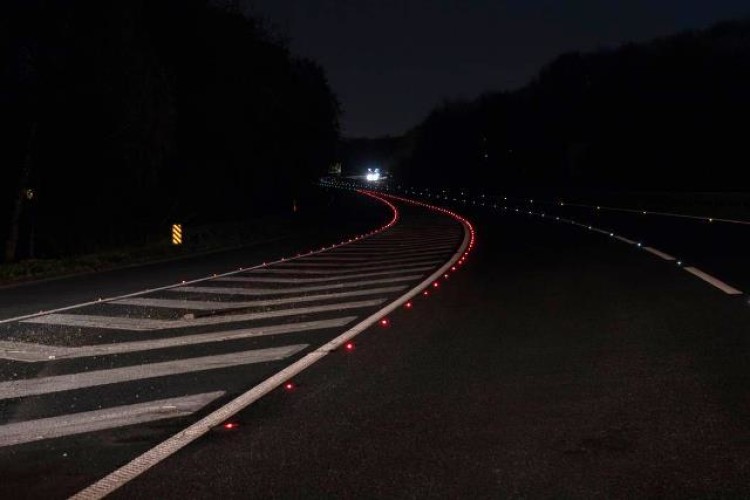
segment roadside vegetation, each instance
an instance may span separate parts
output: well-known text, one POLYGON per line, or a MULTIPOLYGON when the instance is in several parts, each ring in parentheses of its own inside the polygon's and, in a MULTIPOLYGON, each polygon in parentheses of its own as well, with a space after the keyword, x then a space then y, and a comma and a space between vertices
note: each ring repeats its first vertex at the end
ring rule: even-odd
POLYGON ((487 93, 472 101, 446 102, 434 109, 425 120, 403 137, 350 142, 352 161, 344 161, 344 169, 357 169, 358 151, 376 148, 398 180, 407 185, 464 188, 497 194, 545 192, 556 195, 574 192, 714 192, 746 191, 750 181, 750 150, 747 146, 747 119, 750 109, 750 20, 719 24, 707 30, 683 33, 656 40, 588 53, 564 53, 542 69, 532 82, 517 90, 487 93))
POLYGON ((0 155, 3 167, 0 185, 0 240, 4 245, 0 261, 10 265, 1 274, 32 274, 52 260, 60 263, 75 256, 97 254, 96 260, 111 261, 166 236, 174 222, 188 227, 247 222, 269 214, 289 213, 304 202, 313 181, 332 163, 338 136, 339 106, 318 63, 292 55, 283 40, 232 8, 217 8, 202 0, 117 0, 102 2, 83 0, 12 0, 0 6, 0 56, 4 65, 0 77, 0 122, 5 133, 0 155))

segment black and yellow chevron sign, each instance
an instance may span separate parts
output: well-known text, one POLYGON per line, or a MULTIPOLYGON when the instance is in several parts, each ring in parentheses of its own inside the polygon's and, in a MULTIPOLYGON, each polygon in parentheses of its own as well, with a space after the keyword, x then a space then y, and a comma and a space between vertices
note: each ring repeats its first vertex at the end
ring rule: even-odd
POLYGON ((180 245, 183 243, 183 239, 182 224, 172 224, 172 245, 180 245))

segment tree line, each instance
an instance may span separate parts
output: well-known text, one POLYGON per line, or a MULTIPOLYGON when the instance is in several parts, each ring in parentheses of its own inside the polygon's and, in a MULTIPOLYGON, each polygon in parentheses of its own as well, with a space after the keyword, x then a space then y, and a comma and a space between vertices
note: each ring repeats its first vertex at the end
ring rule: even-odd
POLYGON ((0 117, 5 132, 1 156, 4 167, 0 187, 0 236, 6 243, 6 261, 34 254, 46 256, 87 251, 106 246, 138 242, 164 230, 172 222, 196 224, 245 220, 259 214, 289 209, 333 160, 339 132, 339 106, 318 63, 292 55, 285 42, 264 28, 261 23, 229 8, 216 8, 201 0, 11 0, 0 7, 0 52, 3 63, 0 78, 0 117))
POLYGON ((414 185, 468 187, 490 191, 529 190, 714 190, 747 190, 750 179, 747 121, 750 113, 750 21, 725 22, 703 31, 688 32, 639 44, 631 43, 615 49, 586 53, 567 53, 550 62, 528 85, 513 91, 488 93, 472 101, 447 102, 432 111, 422 123, 401 139, 410 151, 400 159, 399 178, 414 185))

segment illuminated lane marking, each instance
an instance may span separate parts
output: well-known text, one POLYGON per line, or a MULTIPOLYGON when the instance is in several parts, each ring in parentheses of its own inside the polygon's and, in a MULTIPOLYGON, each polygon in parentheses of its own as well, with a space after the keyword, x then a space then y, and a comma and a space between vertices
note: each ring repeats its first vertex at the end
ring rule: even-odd
POLYGON ((743 292, 706 273, 694 267, 685 267, 684 269, 688 272, 708 283, 721 290, 725 293, 731 295, 739 295, 743 294, 743 292))
POLYGON ((206 301, 179 299, 138 298, 124 299, 110 303, 114 305, 120 305, 204 311, 217 311, 255 307, 261 307, 297 303, 321 301, 351 297, 391 293, 400 291, 406 288, 406 284, 401 286, 385 287, 335 293, 310 295, 251 301, 206 301))
POLYGON ((473 240, 473 230, 468 222, 462 221, 465 235, 461 245, 451 258, 428 277, 396 300, 357 324, 333 340, 309 353, 212 413, 116 470, 71 497, 72 500, 89 500, 100 499, 119 488, 202 436, 229 418, 280 386, 330 353, 337 349, 388 314, 400 307, 438 279, 458 261, 469 247, 469 242, 473 240))
POLYGON ((275 283, 279 284, 288 283, 317 283, 359 278, 387 275, 398 274, 412 273, 420 271, 428 271, 434 268, 431 266, 408 270, 380 271, 376 272, 360 273, 334 276, 310 278, 285 278, 263 277, 234 277, 220 278, 215 281, 228 282, 255 283, 275 283))
POLYGON ((355 320, 357 316, 350 316, 333 319, 276 325, 216 332, 142 341, 90 345, 74 347, 53 346, 20 342, 0 341, 0 359, 5 359, 28 363, 43 362, 55 359, 70 359, 148 351, 176 347, 181 347, 209 343, 239 340, 250 338, 327 329, 345 326, 355 320))
POLYGON ((643 247, 644 250, 657 256, 663 259, 668 261, 672 261, 677 260, 672 256, 652 247, 643 247))
POLYGON ((305 349, 309 344, 298 344, 286 346, 238 352, 227 354, 175 360, 150 364, 142 364, 121 368, 109 369, 46 377, 0 382, 0 400, 19 398, 139 380, 175 375, 281 360, 291 356, 305 349))
POLYGON ((207 393, 159 400, 98 410, 8 424, 0 426, 0 447, 15 445, 103 430, 185 416, 192 414, 225 394, 224 390, 207 393))
MULTIPOLYGON (((718 218, 714 217, 664 212, 647 211, 648 214, 653 215, 691 219, 703 221, 722 222, 746 225, 750 225, 750 221, 742 220, 718 218)), ((606 206, 597 206, 595 207, 590 205, 571 203, 566 203, 567 206, 604 210, 625 212, 643 215, 644 211, 641 209, 631 209, 606 206)))
POLYGON ((636 245, 636 242, 632 240, 630 240, 621 236, 614 236, 614 238, 625 243, 632 245, 636 245))
POLYGON ((381 298, 376 299, 314 306, 252 313, 202 317, 190 319, 166 320, 125 317, 89 315, 55 314, 24 321, 29 323, 40 324, 135 331, 151 331, 186 328, 200 326, 234 323, 263 319, 285 317, 325 312, 372 307, 380 305, 387 299, 381 298))

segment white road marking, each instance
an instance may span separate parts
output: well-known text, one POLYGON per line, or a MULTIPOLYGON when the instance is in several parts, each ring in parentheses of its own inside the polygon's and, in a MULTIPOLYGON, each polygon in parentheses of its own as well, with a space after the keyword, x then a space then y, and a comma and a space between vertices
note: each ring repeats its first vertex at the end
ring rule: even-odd
POLYGON ((401 286, 383 287, 345 292, 288 297, 273 299, 246 301, 207 301, 176 299, 162 299, 140 298, 124 299, 110 303, 114 305, 120 305, 189 310, 214 311, 255 307, 262 307, 295 303, 311 302, 370 295, 384 294, 401 291, 408 286, 402 284, 401 286))
POLYGON ((635 241, 631 240, 628 239, 621 236, 614 236, 614 238, 618 240, 628 244, 635 245, 636 243, 635 241))
POLYGON ((338 283, 327 285, 320 285, 300 287, 276 288, 253 288, 231 287, 184 287, 173 290, 180 292, 185 292, 226 295, 248 295, 252 296, 265 295, 280 295, 338 289, 410 281, 421 278, 421 274, 394 278, 338 283))
POLYGON ((427 257, 436 258, 447 253, 446 251, 426 251, 422 252, 411 252, 406 254, 390 255, 385 255, 377 253, 365 256, 340 255, 336 254, 313 256, 306 258, 305 261, 310 260, 314 262, 327 261, 358 262, 373 263, 382 262, 398 262, 404 259, 423 258, 427 257))
MULTIPOLYGON (((660 212, 648 211, 648 214, 653 215, 682 218, 699 220, 704 221, 724 222, 737 224, 750 225, 750 221, 718 218, 713 217, 684 214, 680 214, 667 212, 660 212)), ((645 212, 641 209, 632 209, 604 206, 597 206, 597 210, 605 210, 627 212, 641 215, 645 212)), ((594 208, 594 206, 581 204, 570 203, 566 203, 566 205, 577 207, 590 208, 594 208)))
MULTIPOLYGON (((280 265, 280 268, 287 269, 323 268, 327 267, 335 269, 341 269, 346 268, 358 270, 377 269, 381 270, 386 269, 400 268, 402 266, 393 262, 371 263, 349 263, 345 262, 337 263, 325 263, 301 261, 294 261, 296 262, 280 265)), ((401 261, 402 265, 424 266, 434 264, 438 264, 442 261, 431 258, 421 258, 419 259, 413 259, 401 261)))
POLYGON ((0 382, 0 400, 19 398, 132 381, 246 365, 281 360, 291 356, 306 348, 309 344, 299 344, 286 346, 185 359, 149 364, 141 364, 133 366, 30 379, 24 379, 0 382))
POLYGON ((652 247, 643 247, 644 250, 657 256, 663 259, 668 261, 672 261, 677 260, 672 256, 652 247))
POLYGON ((260 269, 247 273, 251 275, 262 274, 278 274, 337 275, 347 275, 371 268, 376 268, 383 271, 390 271, 384 274, 391 274, 397 271, 405 271, 416 272, 421 270, 425 267, 434 268, 440 261, 410 264, 405 266, 358 266, 354 268, 343 268, 336 266, 332 269, 306 269, 284 268, 272 268, 260 269))
POLYGON ((451 255, 454 251, 439 250, 437 251, 428 250, 420 252, 415 252, 401 253, 393 255, 388 255, 379 253, 375 253, 366 255, 342 255, 337 253, 333 253, 329 255, 317 255, 304 259, 314 262, 319 262, 324 260, 339 261, 364 262, 375 262, 398 261, 406 259, 413 259, 419 257, 425 258, 429 257, 436 259, 447 254, 451 255))
POLYGON ((60 416, 7 424, 0 427, 0 447, 22 444, 47 439, 56 438, 138 424, 185 416, 194 413, 225 394, 223 390, 207 393, 152 401, 60 416))
POLYGON ((434 268, 430 266, 414 269, 400 270, 392 271, 383 271, 332 276, 312 278, 288 278, 246 277, 234 277, 220 278, 215 281, 228 282, 255 283, 274 283, 278 284, 291 283, 315 283, 328 282, 351 279, 387 275, 411 273, 419 271, 428 271, 434 268))
POLYGON ((379 249, 361 248, 355 247, 338 249, 332 252, 333 255, 350 255, 354 256, 363 255, 389 255, 404 254, 421 251, 431 251, 454 252, 457 243, 452 243, 448 245, 429 246, 421 245, 416 245, 412 248, 405 248, 397 247, 397 249, 379 249))
POLYGON ((375 299, 313 306, 251 313, 213 316, 189 319, 165 320, 142 318, 90 315, 56 314, 25 320, 25 323, 82 327, 134 331, 152 331, 231 323, 318 313, 372 307, 382 304, 387 299, 381 298, 375 299))
POLYGON ((444 238, 432 238, 428 239, 422 238, 401 238, 389 236, 391 240, 380 239, 366 242, 366 244, 357 245, 357 248, 368 248, 372 249, 383 248, 422 248, 434 245, 457 243, 459 238, 448 237, 444 238))
POLYGON ((743 294, 743 292, 706 273, 694 267, 685 267, 684 269, 688 272, 708 283, 721 290, 725 293, 731 295, 739 295, 743 294))
POLYGON ((305 259, 294 262, 294 265, 305 266, 318 265, 341 266, 356 266, 365 265, 369 266, 376 265, 388 265, 411 264, 419 263, 421 261, 438 259, 438 255, 426 255, 422 256, 416 255, 415 256, 393 257, 362 259, 353 260, 347 259, 339 259, 332 257, 327 257, 324 259, 305 259))
POLYGON ((470 240, 469 226, 462 222, 464 229, 464 238, 462 244, 452 257, 431 275, 396 300, 351 328, 330 342, 308 354, 220 408, 189 427, 141 455, 73 496, 70 500, 87 500, 100 499, 119 488, 205 434, 228 418, 242 410, 338 348, 418 294, 457 262, 467 248, 470 240))
POLYGON ((0 341, 0 358, 29 363, 63 359, 69 359, 138 352, 208 343, 230 341, 258 337, 327 329, 344 326, 355 320, 357 316, 349 316, 334 319, 266 326, 252 328, 223 331, 142 341, 89 345, 74 347, 55 346, 18 342, 0 341))

